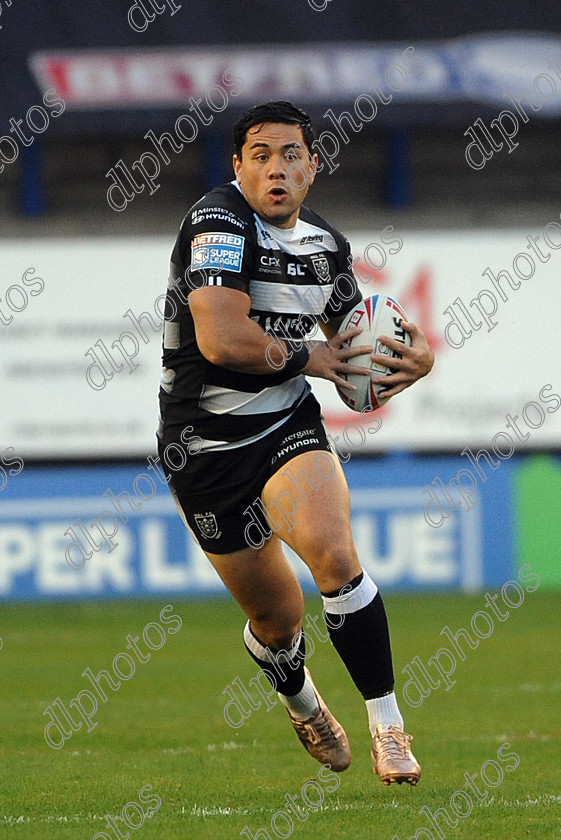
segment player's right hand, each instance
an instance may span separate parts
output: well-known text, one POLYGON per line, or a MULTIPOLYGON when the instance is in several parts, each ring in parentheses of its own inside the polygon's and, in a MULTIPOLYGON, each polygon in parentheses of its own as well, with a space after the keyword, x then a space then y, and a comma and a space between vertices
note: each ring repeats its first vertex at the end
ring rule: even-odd
POLYGON ((362 345, 351 347, 347 344, 353 337, 361 333, 362 329, 358 327, 351 327, 335 335, 326 342, 310 340, 305 343, 310 353, 310 357, 306 365, 300 372, 305 375, 327 379, 339 387, 350 391, 356 390, 356 386, 350 384, 341 374, 349 374, 370 375, 371 371, 369 367, 360 367, 356 365, 349 364, 349 360, 357 356, 370 354, 374 351, 372 345, 362 345))

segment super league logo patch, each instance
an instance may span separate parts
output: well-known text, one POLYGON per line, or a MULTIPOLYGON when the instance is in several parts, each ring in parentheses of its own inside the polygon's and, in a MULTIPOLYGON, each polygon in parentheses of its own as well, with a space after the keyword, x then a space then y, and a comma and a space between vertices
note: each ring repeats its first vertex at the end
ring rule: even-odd
POLYGON ((330 281, 330 277, 329 264, 326 256, 318 255, 312 255, 311 260, 316 274, 321 283, 325 283, 330 281))
POLYGON ((240 273, 242 268, 245 239, 239 235, 216 232, 199 234, 192 240, 191 255, 191 266, 193 270, 210 269, 217 269, 221 271, 229 271, 240 273))
POLYGON ((215 516, 211 511, 203 514, 194 514, 194 518, 197 526, 202 535, 208 539, 217 539, 221 536, 222 532, 218 530, 218 524, 215 516))

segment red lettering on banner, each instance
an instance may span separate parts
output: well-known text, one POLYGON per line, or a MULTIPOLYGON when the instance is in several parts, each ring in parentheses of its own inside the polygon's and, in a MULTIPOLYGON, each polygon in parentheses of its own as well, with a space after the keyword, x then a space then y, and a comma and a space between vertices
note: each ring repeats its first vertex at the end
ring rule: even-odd
POLYGON ((58 94, 64 99, 70 98, 71 94, 68 82, 68 73, 67 75, 68 62, 64 60, 50 60, 48 71, 51 83, 56 89, 58 94))
POLYGON ((375 270, 369 266, 367 264, 362 258, 359 258, 354 261, 355 269, 355 273, 362 283, 366 284, 370 283, 383 284, 387 282, 388 278, 387 272, 382 269, 375 270))
POLYGON ((195 90, 192 80, 186 73, 174 70, 172 74, 175 89, 188 94, 193 94, 195 90))
POLYGON ((425 266, 416 269, 411 281, 399 291, 395 290, 395 285, 389 272, 383 269, 375 270, 368 266, 361 258, 354 261, 355 275, 359 278, 364 296, 380 293, 395 294, 399 300, 410 320, 422 329, 431 347, 436 352, 443 344, 442 336, 434 329, 434 309, 433 278, 431 270, 425 266), (379 288, 373 289, 367 288, 371 284, 375 284, 379 288))
POLYGON ((424 333, 431 348, 436 352, 442 345, 442 338, 435 330, 433 324, 434 305, 432 279, 431 271, 426 267, 422 267, 417 272, 410 283, 399 295, 400 302, 413 323, 418 324, 424 333))

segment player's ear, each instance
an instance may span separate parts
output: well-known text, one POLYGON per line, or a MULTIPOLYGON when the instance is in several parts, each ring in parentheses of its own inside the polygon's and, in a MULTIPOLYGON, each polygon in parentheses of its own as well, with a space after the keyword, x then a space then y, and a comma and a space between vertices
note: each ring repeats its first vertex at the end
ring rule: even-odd
POLYGON ((317 174, 321 169, 319 162, 319 158, 316 152, 309 157, 310 162, 310 166, 311 170, 310 175, 310 186, 314 181, 317 174))
POLYGON ((239 173, 241 166, 241 156, 239 159, 236 153, 233 156, 233 166, 234 172, 239 183, 239 173))

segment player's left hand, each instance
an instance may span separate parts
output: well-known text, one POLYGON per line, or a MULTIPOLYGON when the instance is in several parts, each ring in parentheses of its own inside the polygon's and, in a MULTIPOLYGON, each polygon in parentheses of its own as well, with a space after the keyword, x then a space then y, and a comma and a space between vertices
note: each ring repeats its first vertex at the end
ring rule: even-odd
POLYGON ((410 347, 396 340, 383 335, 379 337, 379 341, 391 350, 400 354, 402 358, 390 358, 382 354, 371 354, 372 361, 390 368, 396 372, 386 376, 372 376, 372 382, 392 386, 390 390, 384 392, 384 397, 389 398, 399 393, 430 372, 434 363, 434 354, 429 345, 423 332, 414 324, 402 320, 401 324, 403 329, 410 334, 412 342, 410 347))

